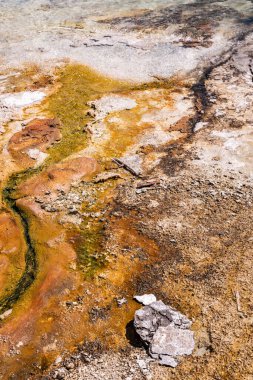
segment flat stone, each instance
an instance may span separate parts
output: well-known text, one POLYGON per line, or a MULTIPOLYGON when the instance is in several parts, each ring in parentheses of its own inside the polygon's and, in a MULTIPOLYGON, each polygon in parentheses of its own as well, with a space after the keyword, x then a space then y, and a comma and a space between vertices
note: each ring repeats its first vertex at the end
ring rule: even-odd
POLYGON ((2 104, 8 107, 22 107, 27 106, 34 103, 39 102, 45 97, 45 93, 41 91, 26 91, 14 94, 10 94, 1 97, 2 104))
POLYGON ((159 359, 159 364, 175 368, 178 364, 178 361, 174 358, 170 356, 164 355, 162 355, 160 361, 159 359))
POLYGON ((125 156, 120 158, 123 163, 133 169, 138 175, 141 174, 142 170, 142 161, 143 161, 139 154, 133 154, 131 155, 125 155, 125 156))
POLYGON ((125 110, 129 110, 133 108, 137 105, 136 101, 128 97, 111 95, 112 96, 105 96, 100 99, 88 103, 91 107, 95 109, 94 116, 96 120, 98 120, 102 119, 108 114, 113 112, 117 112, 125 110))
POLYGON ((152 357, 152 354, 173 356, 172 357, 184 355, 189 355, 193 352, 194 346, 193 332, 189 330, 181 329, 177 328, 173 326, 168 326, 164 327, 160 326, 157 330, 153 337, 153 339, 150 348, 150 352, 152 357))

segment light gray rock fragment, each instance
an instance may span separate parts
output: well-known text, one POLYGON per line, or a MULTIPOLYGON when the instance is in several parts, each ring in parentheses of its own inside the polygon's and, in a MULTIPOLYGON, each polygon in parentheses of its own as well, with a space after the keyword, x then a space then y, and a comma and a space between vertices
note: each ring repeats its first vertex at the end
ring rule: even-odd
POLYGON ((162 357, 159 361, 160 364, 163 365, 175 368, 178 364, 178 361, 172 357, 171 356, 163 355, 162 356, 162 357))
POLYGON ((194 349, 194 345, 193 332, 189 330, 185 329, 181 329, 177 327, 171 325, 164 327, 159 327, 153 337, 150 347, 150 352, 152 357, 152 354, 161 356, 164 355, 175 357, 183 355, 190 355, 194 349))
MULTIPOLYGON (((194 341, 193 332, 189 330, 191 322, 186 316, 160 301, 155 301, 136 311, 135 315, 134 324, 136 331, 149 349, 150 356, 158 360, 160 364, 175 367, 178 363, 177 356, 189 355, 193 352, 194 346, 194 341)), ((144 300, 147 295, 142 296, 144 300)))
POLYGON ((145 294, 141 296, 136 295, 135 297, 134 295, 134 299, 138 302, 146 306, 152 304, 150 303, 156 302, 156 297, 152 294, 145 294))
POLYGON ((127 97, 121 96, 112 95, 110 96, 105 96, 100 99, 88 103, 88 105, 92 107, 95 111, 93 114, 93 116, 96 120, 100 120, 104 119, 106 115, 111 113, 114 112, 118 112, 124 110, 129 110, 135 107, 136 107, 137 103, 132 99, 127 97))
POLYGON ((120 158, 123 163, 131 168, 139 175, 141 174, 142 170, 142 163, 143 161, 139 154, 133 154, 131 155, 126 155, 120 158))
POLYGON ((46 94, 44 92, 40 91, 23 91, 25 92, 20 92, 12 94, 7 94, 1 95, 0 100, 4 106, 9 107, 22 107, 27 106, 34 103, 39 102, 44 98, 46 94))

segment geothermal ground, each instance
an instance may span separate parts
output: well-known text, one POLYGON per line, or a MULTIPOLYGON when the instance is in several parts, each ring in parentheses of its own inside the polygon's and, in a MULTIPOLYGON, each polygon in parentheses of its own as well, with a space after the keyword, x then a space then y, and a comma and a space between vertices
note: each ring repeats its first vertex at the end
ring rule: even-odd
POLYGON ((86 1, 6 0, 0 2, 0 193, 0 380, 73 379, 134 380, 253 380, 253 265, 252 261, 253 153, 253 1, 121 1, 86 1), (163 366, 152 358, 133 326, 135 312, 142 307, 133 297, 137 295, 152 294, 192 320, 195 348, 191 355, 181 357, 177 367, 163 366))

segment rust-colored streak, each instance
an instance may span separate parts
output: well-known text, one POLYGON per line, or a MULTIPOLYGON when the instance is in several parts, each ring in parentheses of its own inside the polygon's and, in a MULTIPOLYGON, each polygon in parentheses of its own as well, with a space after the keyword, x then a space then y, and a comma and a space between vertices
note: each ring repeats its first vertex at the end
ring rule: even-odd
POLYGON ((61 135, 59 127, 59 122, 55 119, 35 119, 28 123, 26 127, 19 132, 13 135, 10 140, 8 147, 9 151, 13 157, 18 163, 21 167, 26 168, 34 165, 34 161, 29 155, 29 149, 37 149, 41 151, 41 152, 45 152, 48 148, 61 139, 61 135))
POLYGON ((1 296, 4 295, 7 289, 11 289, 19 278, 24 268, 25 262, 24 264, 25 243, 24 239, 20 231, 20 226, 13 215, 8 212, 2 212, 0 215, 0 292, 1 296))

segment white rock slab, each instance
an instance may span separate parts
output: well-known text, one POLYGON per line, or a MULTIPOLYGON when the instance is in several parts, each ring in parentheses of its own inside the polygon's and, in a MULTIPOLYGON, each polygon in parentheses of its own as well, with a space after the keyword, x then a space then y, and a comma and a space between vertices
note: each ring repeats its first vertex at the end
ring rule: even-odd
POLYGON ((34 103, 39 102, 45 97, 45 93, 41 91, 23 91, 25 92, 21 92, 13 94, 8 94, 1 97, 1 101, 4 106, 9 107, 14 107, 18 108, 30 105, 34 103))
POLYGON ((138 302, 146 306, 152 304, 150 303, 156 302, 157 299, 156 299, 155 295, 151 294, 143 294, 145 295, 137 296, 139 295, 134 296, 134 299, 138 302))
POLYGON ((133 108, 137 105, 136 101, 128 97, 120 96, 105 96, 95 101, 87 103, 91 106, 91 107, 95 109, 95 115, 97 120, 102 119, 108 114, 125 110, 129 110, 133 108))

